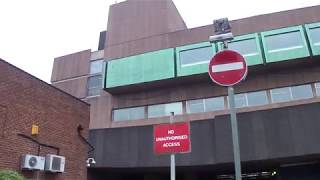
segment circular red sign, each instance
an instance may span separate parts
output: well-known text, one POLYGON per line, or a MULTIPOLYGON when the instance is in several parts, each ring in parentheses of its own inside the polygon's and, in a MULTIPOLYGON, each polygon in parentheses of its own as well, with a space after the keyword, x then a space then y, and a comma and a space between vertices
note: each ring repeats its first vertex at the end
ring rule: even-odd
POLYGON ((237 52, 232 50, 225 50, 218 52, 211 60, 209 64, 209 75, 212 80, 213 81, 218 84, 222 86, 230 86, 234 85, 238 83, 246 77, 248 69, 245 60, 243 56, 237 52))

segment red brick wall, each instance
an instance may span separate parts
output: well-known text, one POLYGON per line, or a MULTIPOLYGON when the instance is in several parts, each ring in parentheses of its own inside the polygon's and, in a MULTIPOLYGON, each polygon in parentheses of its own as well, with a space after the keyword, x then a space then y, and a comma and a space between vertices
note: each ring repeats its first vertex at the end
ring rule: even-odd
MULTIPOLYGON (((89 116, 89 105, 61 91, 30 75, 0 59, 0 158, 0 169, 11 169, 18 170, 28 178, 34 178, 38 175, 40 179, 53 180, 83 180, 87 178, 86 162, 88 147, 79 137, 77 131, 77 127, 80 123, 84 128, 82 134, 87 138, 88 134, 89 116), (38 145, 17 135, 19 133, 31 136, 31 127, 33 123, 39 125, 40 129, 39 134, 36 138, 40 142, 60 148, 60 155, 65 156, 66 158, 65 172, 58 174, 50 174, 42 172, 21 172, 20 169, 20 158, 22 154, 32 154, 37 155, 38 149, 38 145)), ((40 148, 40 155, 44 156, 48 153, 56 154, 56 150, 44 147, 40 148)))

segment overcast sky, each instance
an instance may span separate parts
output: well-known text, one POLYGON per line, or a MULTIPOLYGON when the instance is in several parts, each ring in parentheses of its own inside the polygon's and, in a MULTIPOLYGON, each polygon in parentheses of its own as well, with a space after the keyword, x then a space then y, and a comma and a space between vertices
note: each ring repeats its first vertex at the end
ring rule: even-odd
MULTIPOLYGON (((0 0, 0 58, 4 59, 16 66, 47 82, 50 82, 53 60, 56 57, 76 52, 87 49, 97 50, 99 36, 99 32, 107 29, 107 22, 108 8, 110 4, 114 4, 116 0, 0 0)), ((320 0, 225 0, 221 1, 215 0, 173 0, 189 28, 211 24, 213 19, 227 17, 232 20, 256 15, 309 6, 320 5, 320 0)), ((121 2, 123 0, 117 0, 117 2, 121 2)))

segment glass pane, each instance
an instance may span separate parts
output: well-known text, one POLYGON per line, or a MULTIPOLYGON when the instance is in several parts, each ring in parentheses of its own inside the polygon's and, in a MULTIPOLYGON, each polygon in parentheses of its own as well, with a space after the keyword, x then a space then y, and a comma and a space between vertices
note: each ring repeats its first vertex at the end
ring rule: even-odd
POLYGON ((314 44, 319 45, 320 45, 320 28, 313 28, 315 29, 310 29, 310 35, 314 44))
POLYGON ((88 88, 87 95, 90 96, 99 95, 100 93, 101 88, 102 90, 102 76, 100 75, 96 75, 98 76, 92 76, 88 78, 88 85, 87 90, 88 88))
POLYGON ((130 115, 129 116, 130 120, 143 119, 144 119, 144 107, 136 107, 134 108, 130 108, 129 111, 130 115))
POLYGON ((205 99, 205 112, 214 111, 221 110, 225 109, 224 101, 224 97, 213 97, 215 98, 211 98, 205 99))
POLYGON ((255 106, 268 104, 268 100, 266 91, 259 91, 257 92, 253 92, 247 93, 248 102, 248 106, 255 106))
POLYGON ((235 107, 237 108, 246 107, 247 105, 246 94, 237 94, 233 97, 235 97, 235 107))
POLYGON ((129 120, 129 113, 128 109, 120 109, 112 111, 114 112, 113 117, 115 122, 116 121, 129 120))
POLYGON ((316 83, 315 84, 316 92, 317 96, 320 96, 320 82, 316 83))
POLYGON ((279 102, 284 102, 289 101, 291 100, 290 89, 287 87, 283 87, 285 88, 281 88, 273 89, 271 90, 271 94, 272 102, 276 103, 279 102))
POLYGON ((209 47, 206 47, 194 49, 182 51, 180 53, 180 58, 181 64, 182 66, 199 64, 208 63, 212 57, 213 55, 213 51, 211 46, 207 46, 209 47))
POLYGON ((102 86, 102 76, 100 75, 96 75, 98 76, 92 76, 88 78, 88 86, 89 90, 91 88, 99 88, 97 87, 101 88, 102 86))
POLYGON ((294 32, 279 34, 268 36, 266 38, 266 43, 268 48, 268 52, 275 52, 289 50, 301 48, 303 47, 303 43, 300 31, 296 31, 298 32, 294 32))
POLYGON ((90 64, 90 74, 92 74, 101 73, 102 71, 103 60, 99 60, 95 61, 92 61, 90 64))
POLYGON ((195 113, 204 112, 204 106, 203 99, 199 99, 197 100, 193 100, 187 101, 186 106, 187 104, 187 113, 195 113))
POLYGON ((228 44, 228 48, 234 50, 238 52, 244 56, 253 56, 258 54, 257 46, 256 41, 255 39, 247 39, 249 40, 236 41, 228 44))
POLYGON ((181 102, 177 102, 177 103, 164 104, 148 106, 148 117, 152 117, 169 116, 170 114, 170 112, 174 112, 175 115, 182 114, 182 104, 181 102))
POLYGON ((291 87, 292 97, 294 100, 305 99, 312 98, 313 96, 312 89, 310 84, 306 85, 303 85, 291 87))
POLYGON ((182 103, 180 102, 176 102, 178 103, 174 103, 166 104, 166 113, 165 115, 169 116, 171 112, 174 112, 175 115, 182 114, 182 103))

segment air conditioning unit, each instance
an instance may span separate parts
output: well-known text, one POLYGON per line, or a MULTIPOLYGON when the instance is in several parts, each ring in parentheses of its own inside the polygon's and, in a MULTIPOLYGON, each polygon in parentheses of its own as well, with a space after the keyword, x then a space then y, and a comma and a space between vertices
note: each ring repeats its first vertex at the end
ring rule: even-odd
POLYGON ((44 170, 45 164, 45 157, 32 155, 28 154, 24 155, 22 155, 21 162, 21 169, 26 170, 44 170))
POLYGON ((65 164, 65 157, 51 154, 47 154, 45 158, 45 170, 51 172, 64 172, 65 164))

